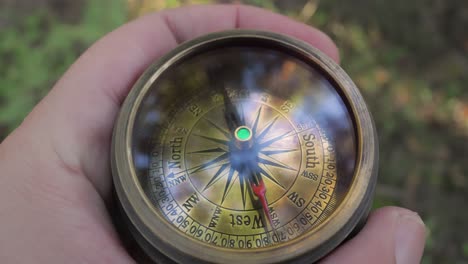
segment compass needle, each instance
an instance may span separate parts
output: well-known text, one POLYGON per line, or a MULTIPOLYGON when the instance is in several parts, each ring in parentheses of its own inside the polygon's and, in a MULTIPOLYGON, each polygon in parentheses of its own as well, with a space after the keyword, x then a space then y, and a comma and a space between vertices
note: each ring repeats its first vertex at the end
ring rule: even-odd
POLYGON ((251 187, 254 193, 257 197, 259 200, 264 214, 267 219, 271 229, 274 230, 275 228, 270 212, 270 211, 266 196, 266 188, 264 183, 261 179, 257 179, 257 184, 253 182, 251 183, 251 187))
POLYGON ((285 36, 264 32, 238 30, 211 35, 183 44, 151 66, 139 80, 125 101, 115 127, 111 159, 114 185, 122 226, 133 238, 139 250, 149 256, 140 259, 135 257, 136 263, 148 263, 148 258, 157 263, 227 263, 312 263, 319 260, 342 242, 365 217, 370 207, 377 169, 377 141, 371 118, 358 90, 336 64, 305 44, 285 36), (282 78, 283 71, 288 72, 288 78, 282 78))
POLYGON ((222 128, 218 125, 212 121, 206 118, 203 119, 207 121, 205 122, 208 122, 211 126, 215 128, 220 132, 227 138, 225 139, 229 139, 231 138, 231 134, 226 130, 222 128))
POLYGON ((239 118, 239 124, 246 124, 246 118, 243 105, 241 104, 239 104, 239 113, 240 111, 239 118))

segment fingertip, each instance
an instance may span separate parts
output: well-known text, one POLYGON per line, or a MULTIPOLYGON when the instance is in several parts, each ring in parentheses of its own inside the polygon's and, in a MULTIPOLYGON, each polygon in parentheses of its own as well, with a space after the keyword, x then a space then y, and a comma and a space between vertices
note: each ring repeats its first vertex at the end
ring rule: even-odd
POLYGON ((394 239, 395 247, 395 255, 396 263, 400 264, 413 263, 419 263, 423 253, 424 249, 425 234, 426 232, 424 223, 419 215, 415 212, 406 209, 404 210, 400 210, 394 239))
POLYGON ((330 36, 321 31, 319 32, 323 35, 322 38, 324 43, 323 45, 328 48, 326 48, 327 52, 327 55, 337 63, 339 64, 340 62, 340 51, 333 40, 332 40, 330 36))
POLYGON ((425 241, 425 226, 420 216, 416 213, 410 210, 398 207, 386 207, 375 210, 370 216, 364 228, 353 238, 338 248, 331 254, 324 259, 324 263, 339 263, 343 262, 350 263, 396 263, 400 264, 413 263, 419 263, 423 253, 425 241))
POLYGON ((414 231, 418 233, 422 233, 425 237, 426 228, 424 222, 418 213, 414 211, 405 208, 393 206, 386 206, 388 207, 383 207, 376 210, 370 215, 368 222, 376 222, 380 223, 384 221, 384 218, 388 218, 392 220, 397 226, 402 222, 410 222, 414 224, 414 231))

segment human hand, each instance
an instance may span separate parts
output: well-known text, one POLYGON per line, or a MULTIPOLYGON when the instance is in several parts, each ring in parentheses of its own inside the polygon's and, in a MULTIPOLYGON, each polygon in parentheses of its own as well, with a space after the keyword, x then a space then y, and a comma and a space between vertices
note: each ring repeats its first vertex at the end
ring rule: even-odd
MULTIPOLYGON (((315 29, 261 9, 244 6, 197 6, 171 10, 146 16, 130 23, 104 37, 83 54, 25 120, 0 146, 0 167, 2 172, 0 178, 0 263, 130 263, 134 262, 121 245, 114 229, 106 206, 111 198, 111 175, 109 166, 110 146, 113 125, 120 106, 132 85, 149 64, 182 42, 210 32, 238 28, 244 28, 273 31, 289 35, 303 40, 318 48, 337 62, 339 58, 337 48, 327 36, 315 29)), ((420 218, 414 213, 402 208, 388 207, 372 213, 367 224, 361 232, 324 259, 322 263, 416 263, 420 261, 424 245, 424 226, 420 218)))

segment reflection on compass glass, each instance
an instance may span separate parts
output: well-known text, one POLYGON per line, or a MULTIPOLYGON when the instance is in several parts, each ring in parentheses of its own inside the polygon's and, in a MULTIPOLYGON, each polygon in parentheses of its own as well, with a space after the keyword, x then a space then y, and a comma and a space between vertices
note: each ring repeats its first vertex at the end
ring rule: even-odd
POLYGON ((354 122, 347 105, 332 82, 312 66, 280 50, 237 46, 213 49, 190 57, 170 67, 154 82, 141 103, 135 119, 132 142, 132 155, 139 182, 157 213, 175 229, 189 238, 215 247, 251 250, 279 245, 297 239, 310 232, 331 215, 343 200, 353 180, 357 149, 354 122))

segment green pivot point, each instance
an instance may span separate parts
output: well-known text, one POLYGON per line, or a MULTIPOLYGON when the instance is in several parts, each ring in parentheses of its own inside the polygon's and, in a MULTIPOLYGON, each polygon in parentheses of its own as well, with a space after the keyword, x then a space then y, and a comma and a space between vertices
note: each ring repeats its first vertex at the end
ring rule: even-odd
POLYGON ((235 134, 236 139, 240 141, 246 141, 250 140, 252 136, 252 132, 251 129, 245 126, 241 126, 236 129, 235 134))

